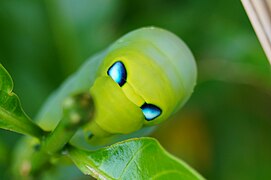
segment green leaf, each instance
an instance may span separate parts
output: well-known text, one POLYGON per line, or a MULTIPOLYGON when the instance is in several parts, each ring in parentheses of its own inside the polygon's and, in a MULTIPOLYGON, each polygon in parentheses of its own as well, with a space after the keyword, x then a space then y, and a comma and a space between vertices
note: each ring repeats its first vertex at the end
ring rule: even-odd
POLYGON ((13 85, 12 79, 4 67, 0 63, 0 128, 20 133, 25 134, 27 134, 35 137, 40 138, 42 137, 44 133, 42 129, 32 122, 28 116, 26 115, 22 109, 19 99, 16 94, 12 93, 13 85))
POLYGON ((2 65, 1 63, 0 66, 0 90, 7 92, 7 93, 11 93, 13 88, 13 82, 11 77, 6 70, 2 65))
POLYGON ((91 175, 98 179, 163 179, 196 180, 205 179, 186 164, 171 155, 162 148, 158 141, 152 138, 136 138, 127 140, 96 151, 89 152, 91 151, 80 150, 71 146, 68 150, 68 154, 77 166, 84 174, 91 175))

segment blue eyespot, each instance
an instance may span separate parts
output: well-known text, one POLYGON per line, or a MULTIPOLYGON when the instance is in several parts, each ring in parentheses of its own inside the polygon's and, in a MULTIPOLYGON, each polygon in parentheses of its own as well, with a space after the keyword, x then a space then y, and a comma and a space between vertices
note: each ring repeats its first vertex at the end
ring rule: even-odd
POLYGON ((107 73, 115 82, 119 84, 119 86, 123 86, 125 83, 127 78, 127 74, 124 64, 120 61, 115 62, 108 70, 107 73))
POLYGON ((154 105, 145 103, 141 106, 141 108, 146 120, 149 121, 153 120, 154 119, 160 115, 161 115, 162 111, 160 108, 154 105))

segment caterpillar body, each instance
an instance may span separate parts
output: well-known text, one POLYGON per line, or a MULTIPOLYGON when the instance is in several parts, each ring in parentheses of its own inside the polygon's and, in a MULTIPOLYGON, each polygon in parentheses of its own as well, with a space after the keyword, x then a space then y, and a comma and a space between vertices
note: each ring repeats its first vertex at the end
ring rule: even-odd
POLYGON ((182 40, 172 33, 164 29, 152 27, 136 29, 135 30, 123 36, 105 50, 97 55, 91 58, 73 75, 51 96, 38 116, 38 122, 44 129, 49 130, 54 129, 61 118, 61 105, 66 97, 73 94, 84 91, 89 91, 94 99, 96 112, 94 119, 87 126, 85 130, 90 132, 96 136, 109 136, 115 134, 128 134, 137 131, 143 127, 158 124, 167 119, 172 114, 180 109, 190 96, 196 83, 196 77, 197 73, 195 61, 191 52, 182 40))

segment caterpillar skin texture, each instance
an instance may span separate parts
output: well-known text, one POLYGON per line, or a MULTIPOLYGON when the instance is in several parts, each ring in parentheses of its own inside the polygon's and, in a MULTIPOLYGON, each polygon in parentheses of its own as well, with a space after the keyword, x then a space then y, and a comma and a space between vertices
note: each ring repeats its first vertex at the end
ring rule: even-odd
POLYGON ((67 96, 84 91, 90 91, 91 95, 93 96, 96 110, 94 119, 86 126, 85 130, 90 132, 96 136, 101 137, 116 134, 128 134, 136 131, 145 126, 150 126, 158 124, 167 119, 172 114, 180 109, 190 96, 196 83, 196 66, 195 61, 191 52, 182 40, 170 32, 163 29, 152 27, 141 28, 126 34, 102 52, 90 59, 72 76, 51 96, 38 116, 38 122, 44 129, 49 130, 54 129, 61 118, 62 108, 62 103, 67 96))

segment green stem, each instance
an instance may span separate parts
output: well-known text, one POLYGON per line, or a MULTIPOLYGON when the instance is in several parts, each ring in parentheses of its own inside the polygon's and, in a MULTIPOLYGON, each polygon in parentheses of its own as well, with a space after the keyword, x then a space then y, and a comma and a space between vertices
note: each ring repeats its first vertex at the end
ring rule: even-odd
POLYGON ((48 165, 51 157, 58 156, 61 152, 66 144, 67 144, 78 129, 91 120, 94 111, 93 102, 88 92, 74 96, 70 97, 66 99, 63 105, 63 116, 56 128, 43 139, 41 143, 40 150, 32 156, 31 161, 32 166, 31 173, 36 175, 44 166, 48 165))
POLYGON ((90 97, 89 93, 85 94, 80 94, 76 96, 67 99, 64 103, 64 109, 63 116, 61 120, 53 132, 49 134, 49 136, 44 140, 43 144, 43 148, 47 153, 52 154, 56 153, 62 149, 69 141, 78 129, 79 128, 90 120, 93 114, 93 103, 91 98, 90 97))

